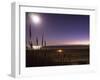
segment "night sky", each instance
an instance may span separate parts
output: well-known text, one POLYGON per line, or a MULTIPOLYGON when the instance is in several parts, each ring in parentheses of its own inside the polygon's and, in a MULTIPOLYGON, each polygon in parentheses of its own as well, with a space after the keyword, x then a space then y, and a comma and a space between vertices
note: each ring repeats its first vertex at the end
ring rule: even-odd
POLYGON ((67 14, 57 14, 53 13, 55 14, 47 13, 37 13, 27 12, 26 15, 26 41, 30 40, 29 39, 29 28, 31 24, 32 38, 33 42, 35 42, 36 36, 38 37, 39 41, 40 44, 41 42, 42 35, 44 32, 44 38, 46 41, 48 46, 49 45, 71 45, 69 44, 74 45, 81 44, 85 45, 83 44, 89 44, 89 15, 83 15, 67 14), (36 23, 32 22, 30 15, 31 14, 35 15, 33 14, 35 14, 39 16, 41 21, 39 24, 34 24, 36 23))

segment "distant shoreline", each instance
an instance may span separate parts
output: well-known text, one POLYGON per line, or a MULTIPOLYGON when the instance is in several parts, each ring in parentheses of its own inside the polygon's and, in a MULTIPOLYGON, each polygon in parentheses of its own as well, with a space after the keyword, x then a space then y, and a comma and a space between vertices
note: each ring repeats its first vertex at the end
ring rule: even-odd
POLYGON ((87 45, 80 44, 78 45, 72 45, 68 44, 70 45, 47 45, 47 47, 49 46, 53 47, 51 46, 89 46, 89 44, 87 45))
MULTIPOLYGON (((51 49, 57 48, 56 49, 58 48, 65 49, 65 48, 68 49, 85 49, 89 48, 89 45, 56 45, 52 46, 46 46, 46 48, 51 49)), ((44 48, 45 48, 45 47, 44 46, 44 48)))

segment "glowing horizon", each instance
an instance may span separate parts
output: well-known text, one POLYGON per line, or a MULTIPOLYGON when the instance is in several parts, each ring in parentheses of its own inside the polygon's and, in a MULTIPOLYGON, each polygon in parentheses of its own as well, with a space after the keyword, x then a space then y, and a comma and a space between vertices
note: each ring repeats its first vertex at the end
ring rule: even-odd
POLYGON ((55 44, 52 42, 47 44, 48 46, 51 45, 89 45, 90 44, 89 41, 69 41, 67 42, 68 41, 64 42, 56 43, 55 44))

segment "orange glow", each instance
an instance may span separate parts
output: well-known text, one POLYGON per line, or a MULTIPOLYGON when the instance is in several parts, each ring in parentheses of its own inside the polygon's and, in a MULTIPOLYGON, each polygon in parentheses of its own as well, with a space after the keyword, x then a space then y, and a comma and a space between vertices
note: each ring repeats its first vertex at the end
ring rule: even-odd
POLYGON ((78 40, 80 41, 76 40, 72 40, 70 41, 53 41, 55 42, 51 41, 53 42, 48 42, 48 45, 55 45, 53 44, 58 45, 89 45, 89 40, 78 40))
POLYGON ((56 51, 60 53, 64 51, 60 49, 56 51))
POLYGON ((89 41, 73 41, 66 44, 73 45, 89 45, 89 41))

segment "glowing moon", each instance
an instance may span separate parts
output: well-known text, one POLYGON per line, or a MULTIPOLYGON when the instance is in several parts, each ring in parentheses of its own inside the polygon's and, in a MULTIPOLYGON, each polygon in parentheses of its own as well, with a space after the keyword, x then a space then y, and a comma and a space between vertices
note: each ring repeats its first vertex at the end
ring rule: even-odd
POLYGON ((31 14, 31 18, 33 23, 38 24, 41 22, 40 17, 40 16, 35 14, 31 14))

